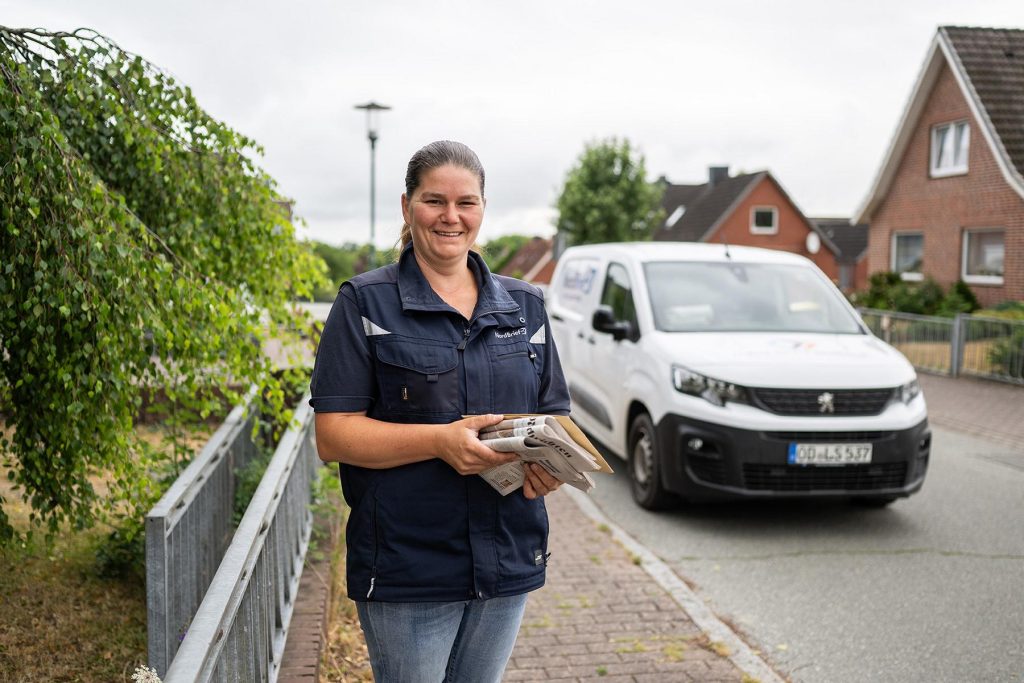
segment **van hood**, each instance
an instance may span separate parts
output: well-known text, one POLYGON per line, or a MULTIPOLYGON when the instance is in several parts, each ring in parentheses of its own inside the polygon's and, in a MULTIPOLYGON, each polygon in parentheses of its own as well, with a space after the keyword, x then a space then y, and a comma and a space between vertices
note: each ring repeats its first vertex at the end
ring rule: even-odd
POLYGON ((897 351, 872 335, 803 333, 676 333, 654 332, 650 341, 658 347, 660 357, 710 377, 749 387, 822 388, 875 388, 899 386, 916 378, 912 365, 897 351))

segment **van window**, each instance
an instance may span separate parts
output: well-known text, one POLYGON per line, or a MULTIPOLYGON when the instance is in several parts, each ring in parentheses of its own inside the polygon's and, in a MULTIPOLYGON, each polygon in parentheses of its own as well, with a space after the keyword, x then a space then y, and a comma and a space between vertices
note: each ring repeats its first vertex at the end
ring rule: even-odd
POLYGON ((775 264, 679 262, 652 262, 644 267, 656 329, 669 332, 716 331, 760 331, 783 332, 796 331, 859 334, 862 330, 856 319, 844 305, 837 290, 810 268, 798 265, 775 264))
POLYGON ((560 295, 559 303, 572 309, 582 312, 585 306, 584 301, 590 298, 590 294, 594 289, 598 279, 598 270, 599 262, 592 259, 574 259, 566 262, 563 268, 558 289, 560 295))
POLYGON ((637 329, 636 311, 628 274, 625 268, 620 264, 612 263, 609 267, 602 293, 601 304, 611 307, 615 319, 619 321, 630 321, 637 329))

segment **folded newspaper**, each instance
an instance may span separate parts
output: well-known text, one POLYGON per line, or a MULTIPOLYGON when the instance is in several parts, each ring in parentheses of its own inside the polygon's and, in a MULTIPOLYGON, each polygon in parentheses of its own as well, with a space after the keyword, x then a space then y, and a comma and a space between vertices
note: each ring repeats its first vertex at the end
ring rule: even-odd
POLYGON ((557 479, 586 492, 595 486, 589 472, 612 473, 611 469, 589 440, 568 416, 534 415, 507 415, 502 422, 479 431, 479 438, 495 451, 518 453, 520 459, 484 471, 480 475, 503 496, 521 487, 525 479, 524 463, 537 463, 557 479))

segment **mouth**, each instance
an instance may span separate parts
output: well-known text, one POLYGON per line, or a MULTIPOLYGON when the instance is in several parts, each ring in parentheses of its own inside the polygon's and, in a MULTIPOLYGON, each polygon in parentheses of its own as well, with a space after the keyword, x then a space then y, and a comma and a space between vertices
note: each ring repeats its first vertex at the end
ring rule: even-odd
POLYGON ((434 234, 442 237, 453 238, 461 236, 463 233, 460 231, 447 231, 433 230, 434 234))

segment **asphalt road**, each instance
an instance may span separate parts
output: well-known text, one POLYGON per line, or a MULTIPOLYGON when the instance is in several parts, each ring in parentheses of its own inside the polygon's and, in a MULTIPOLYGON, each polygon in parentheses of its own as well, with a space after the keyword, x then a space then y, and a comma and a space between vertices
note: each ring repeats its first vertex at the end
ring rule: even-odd
POLYGON ((1024 681, 1024 451, 933 426, 932 464, 922 492, 882 510, 860 508, 841 501, 744 503, 691 506, 666 513, 648 513, 632 503, 622 462, 613 477, 602 477, 591 497, 609 516, 671 566, 719 616, 726 619, 783 674, 800 683, 860 681, 1024 681))

